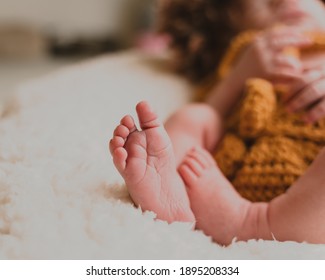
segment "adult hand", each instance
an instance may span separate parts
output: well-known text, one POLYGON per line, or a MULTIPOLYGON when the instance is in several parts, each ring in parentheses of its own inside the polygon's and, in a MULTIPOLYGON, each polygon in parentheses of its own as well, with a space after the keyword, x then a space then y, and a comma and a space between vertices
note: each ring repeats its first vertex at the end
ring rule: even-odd
POLYGON ((280 27, 266 31, 257 36, 243 54, 237 65, 241 69, 245 69, 245 72, 248 77, 255 77, 264 78, 276 83, 280 83, 289 79, 300 77, 302 70, 302 65, 298 57, 294 57, 293 55, 289 55, 284 52, 287 48, 292 47, 302 48, 311 45, 312 43, 310 39, 296 29, 289 27, 280 27))
POLYGON ((307 123, 313 123, 324 117, 325 117, 325 67, 319 67, 311 70, 307 70, 298 78, 293 80, 292 84, 290 85, 289 90, 282 100, 286 103, 286 107, 289 112, 296 112, 300 110, 305 110, 304 119, 307 123))

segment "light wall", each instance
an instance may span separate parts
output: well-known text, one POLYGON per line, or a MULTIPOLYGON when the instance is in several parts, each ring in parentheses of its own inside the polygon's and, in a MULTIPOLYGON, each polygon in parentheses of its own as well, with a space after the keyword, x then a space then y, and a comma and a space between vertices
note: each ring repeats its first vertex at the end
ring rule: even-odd
POLYGON ((85 36, 94 36, 106 34, 117 34, 122 37, 127 37, 133 33, 140 15, 139 13, 148 0, 22 0, 0 0, 0 23, 21 23, 31 25, 37 28, 53 33, 62 37, 85 36))

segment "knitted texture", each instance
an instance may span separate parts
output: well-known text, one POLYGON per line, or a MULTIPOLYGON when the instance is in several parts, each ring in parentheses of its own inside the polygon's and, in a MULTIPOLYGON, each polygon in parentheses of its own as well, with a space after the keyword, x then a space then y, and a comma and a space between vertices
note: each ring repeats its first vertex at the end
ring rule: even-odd
MULTIPOLYGON (((242 196, 252 201, 268 201, 283 193, 302 175, 321 149, 325 144, 325 120, 323 119, 311 125, 307 125, 301 118, 300 114, 288 114, 284 109, 280 101, 280 96, 285 88, 276 88, 265 79, 249 79, 246 83, 244 97, 227 122, 227 132, 215 155, 216 161, 223 172, 242 196)), ((224 77, 229 71, 238 54, 257 34, 253 32, 245 32, 242 38, 236 38, 218 71, 218 77, 224 77)), ((316 43, 306 51, 325 49, 325 36, 321 34, 309 34, 316 43)), ((299 52, 291 48, 286 50, 291 55, 299 56, 299 52)))

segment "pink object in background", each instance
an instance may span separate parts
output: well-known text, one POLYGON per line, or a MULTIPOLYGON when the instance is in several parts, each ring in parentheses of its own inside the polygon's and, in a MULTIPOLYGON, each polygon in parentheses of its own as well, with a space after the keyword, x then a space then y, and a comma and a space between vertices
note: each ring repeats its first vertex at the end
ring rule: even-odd
POLYGON ((137 48, 151 54, 158 54, 164 52, 167 48, 170 41, 170 39, 168 35, 162 34, 157 34, 153 32, 147 32, 139 35, 137 39, 135 44, 137 48))

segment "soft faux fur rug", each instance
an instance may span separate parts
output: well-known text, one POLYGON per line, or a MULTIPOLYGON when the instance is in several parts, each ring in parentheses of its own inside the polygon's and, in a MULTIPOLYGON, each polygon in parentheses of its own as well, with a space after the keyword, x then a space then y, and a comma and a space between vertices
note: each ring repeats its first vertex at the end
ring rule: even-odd
POLYGON ((162 119, 188 100, 190 89, 184 81, 166 72, 153 60, 133 52, 102 58, 66 69, 23 86, 17 92, 14 104, 0 122, 0 258, 5 259, 321 259, 325 258, 325 245, 298 244, 293 242, 260 241, 234 242, 230 247, 220 247, 199 231, 191 231, 191 225, 183 223, 168 224, 160 221, 155 221, 153 212, 144 214, 133 206, 129 199, 123 182, 113 166, 107 147, 108 141, 121 116, 127 113, 134 113, 134 106, 138 101, 146 99, 155 107, 162 119))

